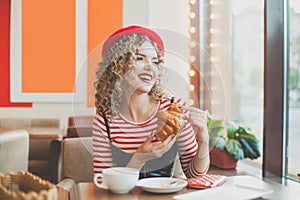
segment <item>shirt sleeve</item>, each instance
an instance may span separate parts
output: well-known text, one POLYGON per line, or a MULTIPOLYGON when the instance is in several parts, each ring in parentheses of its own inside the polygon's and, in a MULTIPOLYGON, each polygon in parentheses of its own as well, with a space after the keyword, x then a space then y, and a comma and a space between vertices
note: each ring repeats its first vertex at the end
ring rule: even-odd
MULTIPOLYGON (((193 164, 198 148, 198 144, 196 140, 194 131, 192 126, 189 122, 189 121, 185 120, 185 126, 179 136, 177 140, 179 148, 180 161, 181 161, 182 168, 187 178, 194 178, 207 173, 209 166, 209 164, 203 172, 200 172, 195 169, 193 164)), ((187 102, 185 102, 180 99, 176 99, 176 101, 180 104, 185 106, 187 102)), ((185 115, 190 113, 188 111, 184 111, 185 115)))
MULTIPOLYGON (((99 173, 101 174, 103 169, 112 167, 113 165, 112 155, 109 143, 109 137, 108 139, 105 123, 103 118, 101 115, 97 114, 94 119, 93 124, 93 156, 94 174, 99 173)), ((98 182, 102 182, 102 178, 98 178, 98 182)))

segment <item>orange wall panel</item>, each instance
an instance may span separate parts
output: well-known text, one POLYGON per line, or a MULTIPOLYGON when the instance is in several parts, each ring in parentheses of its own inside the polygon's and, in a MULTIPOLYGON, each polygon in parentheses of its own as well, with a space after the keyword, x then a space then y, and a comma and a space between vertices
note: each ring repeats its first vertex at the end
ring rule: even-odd
POLYGON ((123 15, 122 8, 123 8, 122 4, 122 0, 105 1, 103 0, 89 0, 88 3, 88 64, 87 66, 88 70, 87 97, 87 101, 88 107, 94 107, 94 88, 93 84, 96 79, 95 72, 98 66, 98 64, 101 60, 101 53, 102 45, 104 41, 107 37, 118 29, 122 27, 122 13, 123 15))
POLYGON ((36 93, 40 92, 55 93, 66 93, 74 91, 74 84, 76 71, 75 48, 75 40, 76 32, 75 28, 76 18, 76 0, 44 0, 40 1, 34 0, 23 0, 22 3, 22 93, 31 92, 36 93))

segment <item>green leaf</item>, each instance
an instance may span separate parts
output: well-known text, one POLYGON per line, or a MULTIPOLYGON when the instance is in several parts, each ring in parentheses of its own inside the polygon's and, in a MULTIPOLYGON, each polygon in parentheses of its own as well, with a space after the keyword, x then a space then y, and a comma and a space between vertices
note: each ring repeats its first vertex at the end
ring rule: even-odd
POLYGON ((258 140, 254 134, 250 134, 244 133, 245 134, 241 134, 240 137, 243 138, 244 138, 258 142, 258 140))
POLYGON ((244 153, 244 157, 246 158, 255 159, 259 157, 260 157, 260 152, 258 142, 258 140, 253 140, 245 137, 241 137, 240 140, 240 142, 242 146, 244 153))
POLYGON ((213 130, 215 128, 222 128, 224 123, 224 121, 222 120, 218 120, 210 118, 208 118, 208 130, 213 130))
POLYGON ((242 126, 239 126, 237 132, 240 134, 252 134, 252 132, 250 128, 242 126))
POLYGON ((221 150, 225 150, 226 144, 226 140, 222 137, 213 137, 215 138, 211 138, 210 141, 210 147, 215 147, 221 150))
POLYGON ((211 138, 214 137, 218 137, 219 135, 218 134, 220 130, 221 132, 222 127, 214 127, 214 128, 209 130, 209 134, 211 138))
POLYGON ((258 140, 250 128, 242 126, 237 124, 233 121, 228 121, 225 126, 223 120, 218 120, 211 118, 210 114, 207 111, 208 125, 208 130, 210 138, 210 147, 215 147, 221 150, 226 150, 230 154, 234 156, 237 160, 246 158, 255 159, 260 157, 260 153, 258 144, 258 140))
POLYGON ((228 152, 229 153, 234 156, 236 160, 243 159, 244 159, 244 154, 241 143, 238 140, 234 139, 229 139, 226 144, 226 149, 228 152))
POLYGON ((238 125, 237 125, 232 121, 228 121, 226 125, 226 127, 228 135, 229 138, 233 138, 235 137, 235 133, 236 133, 238 129, 238 125))

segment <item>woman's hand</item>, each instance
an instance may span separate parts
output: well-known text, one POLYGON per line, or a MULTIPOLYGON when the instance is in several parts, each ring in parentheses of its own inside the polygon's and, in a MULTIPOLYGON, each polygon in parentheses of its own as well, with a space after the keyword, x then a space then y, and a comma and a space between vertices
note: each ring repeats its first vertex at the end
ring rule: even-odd
POLYGON ((193 160, 193 165, 197 172, 204 172, 208 169, 209 163, 209 139, 207 123, 207 116, 206 112, 200 109, 193 107, 182 106, 180 107, 184 110, 189 111, 189 115, 184 115, 184 118, 190 122, 194 129, 196 136, 197 141, 198 139, 198 149, 195 158, 197 158, 193 160))
POLYGON ((156 159, 154 158, 159 158, 171 148, 176 140, 176 137, 169 136, 165 141, 161 142, 152 143, 153 140, 155 136, 151 136, 147 138, 147 139, 137 150, 127 165, 127 167, 131 167, 134 168, 139 169, 149 160, 156 159))
POLYGON ((194 107, 182 106, 181 105, 181 109, 184 110, 189 111, 189 113, 188 115, 184 115, 184 118, 190 122, 193 127, 196 134, 196 137, 199 142, 208 142, 209 140, 208 130, 207 123, 207 116, 206 112, 200 109, 194 107))
POLYGON ((135 154, 134 154, 132 158, 127 165, 127 167, 131 167, 134 168, 139 169, 149 160, 155 159, 160 157, 170 149, 173 145, 176 140, 175 137, 169 136, 166 140, 162 142, 152 143, 153 140, 155 136, 151 136, 147 138, 147 139, 137 150, 135 154))
POLYGON ((137 150, 135 154, 139 156, 139 158, 146 161, 160 157, 170 149, 173 145, 176 139, 172 136, 170 136, 165 140, 163 142, 159 142, 153 143, 152 142, 155 136, 151 136, 147 138, 147 139, 137 150))

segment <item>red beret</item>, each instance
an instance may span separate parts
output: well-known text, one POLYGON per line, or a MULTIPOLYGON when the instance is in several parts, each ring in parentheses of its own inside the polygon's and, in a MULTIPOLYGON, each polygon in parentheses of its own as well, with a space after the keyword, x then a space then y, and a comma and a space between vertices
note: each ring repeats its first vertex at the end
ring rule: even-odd
POLYGON ((147 36, 150 39, 155 42, 162 53, 163 56, 164 54, 164 45, 162 40, 160 36, 155 32, 147 28, 135 25, 130 26, 126 27, 125 27, 118 30, 108 37, 106 41, 104 42, 102 50, 102 56, 103 56, 111 44, 118 39, 121 35, 128 34, 139 34, 147 36))

